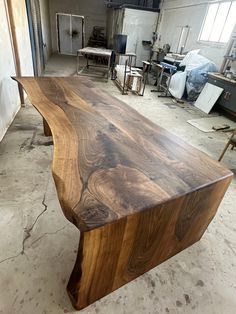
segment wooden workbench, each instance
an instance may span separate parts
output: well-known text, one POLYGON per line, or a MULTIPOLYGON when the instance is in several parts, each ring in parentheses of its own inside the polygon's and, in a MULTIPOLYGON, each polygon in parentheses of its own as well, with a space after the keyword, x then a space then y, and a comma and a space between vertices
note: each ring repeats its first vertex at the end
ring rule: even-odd
POLYGON ((225 112, 225 114, 229 116, 232 119, 236 121, 236 80, 225 77, 223 74, 219 73, 208 73, 208 82, 223 89, 224 90, 222 94, 220 96, 217 101, 218 109, 220 109, 225 112))
MULTIPOLYGON (((77 74, 80 75, 82 74, 85 68, 89 69, 89 67, 102 67, 104 68, 104 66, 98 65, 93 64, 89 64, 89 57, 93 56, 98 57, 105 58, 107 61, 107 66, 105 66, 106 67, 107 79, 109 78, 111 63, 112 50, 103 48, 87 47, 80 49, 77 52, 77 74), (86 56, 87 63, 85 67, 80 68, 80 56, 86 56)), ((95 76, 91 74, 89 74, 92 76, 95 76)))
POLYGON ((68 292, 75 308, 81 309, 146 272, 199 240, 214 216, 232 178, 232 173, 206 155, 155 124, 124 103, 95 87, 92 82, 84 78, 69 77, 65 78, 42 77, 38 78, 26 78, 16 78, 27 93, 31 102, 46 120, 53 136, 54 148, 52 171, 61 207, 65 215, 81 232, 77 259, 68 284, 68 292))

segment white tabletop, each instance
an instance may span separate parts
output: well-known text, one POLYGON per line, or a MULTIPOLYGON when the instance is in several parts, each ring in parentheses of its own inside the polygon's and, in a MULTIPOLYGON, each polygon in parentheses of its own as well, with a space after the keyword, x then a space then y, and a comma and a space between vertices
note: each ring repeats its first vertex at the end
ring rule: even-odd
POLYGON ((82 54, 98 55, 102 56, 106 56, 110 57, 112 53, 112 50, 103 48, 87 47, 80 49, 77 51, 82 54))

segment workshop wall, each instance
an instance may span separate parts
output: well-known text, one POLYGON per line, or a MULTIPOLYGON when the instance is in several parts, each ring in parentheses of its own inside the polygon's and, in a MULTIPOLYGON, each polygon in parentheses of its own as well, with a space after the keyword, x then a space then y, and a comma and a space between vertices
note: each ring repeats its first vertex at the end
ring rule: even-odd
POLYGON ((91 34, 92 34, 93 26, 101 26, 106 27, 106 7, 103 0, 85 0, 87 1, 79 0, 70 0, 66 1, 56 0, 50 0, 49 4, 50 8, 51 33, 52 35, 52 48, 53 52, 57 52, 57 41, 56 18, 56 13, 65 13, 81 15, 85 16, 85 45, 87 45, 88 40, 91 34))
POLYGON ((161 44, 169 43, 171 46, 171 51, 176 52, 180 34, 180 27, 188 25, 191 27, 190 32, 185 50, 186 51, 194 49, 200 49, 200 53, 209 59, 216 63, 216 65, 220 68, 225 54, 227 49, 227 44, 205 43, 199 42, 198 39, 207 9, 209 1, 181 0, 167 0, 163 2, 161 12, 161 18, 159 30, 161 35, 161 44))
MULTIPOLYGON (((9 126, 14 118, 20 107, 20 102, 17 84, 10 77, 16 75, 12 47, 4 1, 0 1, 0 34, 1 32, 0 41, 0 142, 9 126)), ((24 0, 13 0, 12 4, 14 8, 14 16, 17 36, 19 49, 20 61, 22 71, 22 75, 33 75, 32 58, 30 44, 26 11, 24 0)))

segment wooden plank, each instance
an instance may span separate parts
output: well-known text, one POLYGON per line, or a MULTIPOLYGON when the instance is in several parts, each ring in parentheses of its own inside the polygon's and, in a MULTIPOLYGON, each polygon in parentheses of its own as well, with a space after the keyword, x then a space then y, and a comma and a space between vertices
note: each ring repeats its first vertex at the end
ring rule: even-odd
MULTIPOLYGON (((7 14, 8 23, 9 27, 10 37, 11 37, 12 51, 14 59, 16 75, 19 76, 21 76, 21 67, 19 51, 18 44, 17 40, 16 29, 13 12, 12 0, 5 0, 4 2, 7 14)), ((24 94, 22 86, 19 84, 18 83, 18 87, 21 104, 22 105, 25 103, 24 94)))
POLYGON ((232 177, 232 173, 214 160, 153 123, 125 104, 96 87, 89 79, 72 77, 62 78, 43 77, 39 78, 17 78, 24 88, 33 104, 46 120, 52 132, 54 144, 54 151, 52 171, 62 209, 66 217, 80 229, 81 235, 77 260, 68 284, 68 293, 76 309, 81 309, 144 273, 199 240, 214 216, 232 177))

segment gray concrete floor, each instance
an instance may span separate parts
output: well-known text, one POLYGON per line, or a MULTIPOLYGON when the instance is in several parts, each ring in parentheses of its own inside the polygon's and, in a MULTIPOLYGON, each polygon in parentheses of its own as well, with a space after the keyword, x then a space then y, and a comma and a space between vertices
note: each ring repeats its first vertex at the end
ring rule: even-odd
MULTIPOLYGON (((25 108, 21 109, 0 145, 0 310, 0 314, 46 314, 77 313, 72 307, 66 292, 66 285, 75 260, 79 239, 79 231, 65 219, 59 205, 50 169, 53 149, 51 139, 43 136, 41 117, 31 105, 27 104, 25 108)), ((209 227, 202 240, 149 272, 85 309, 79 313, 123 314, 192 313, 207 314, 236 313, 236 182, 235 177, 214 220, 209 227)), ((170 99, 158 99, 157 94, 149 92, 152 86, 148 86, 144 98, 134 95, 122 96, 111 80, 107 83, 99 82, 95 83, 125 102, 153 121, 209 155, 213 158, 217 159, 227 140, 228 135, 224 133, 204 133, 188 124, 187 120, 207 116, 188 104, 180 105, 173 104, 170 99)), ((46 75, 66 75, 73 74, 75 69, 75 58, 55 56, 50 61, 46 69, 46 75)), ((236 174, 236 152, 228 150, 223 161, 225 165, 236 174)))

